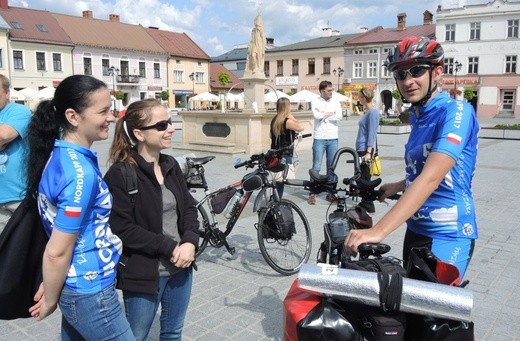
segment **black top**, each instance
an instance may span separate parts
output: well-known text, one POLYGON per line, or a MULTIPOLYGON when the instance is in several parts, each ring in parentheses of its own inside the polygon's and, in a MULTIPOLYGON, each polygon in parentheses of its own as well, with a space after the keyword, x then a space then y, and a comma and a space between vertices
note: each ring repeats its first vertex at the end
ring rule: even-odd
MULTIPOLYGON (((274 136, 273 127, 276 116, 272 119, 270 125, 271 149, 277 149, 289 146, 293 143, 295 138, 296 132, 287 128, 286 125, 289 118, 285 118, 282 133, 278 138, 274 136)), ((291 149, 291 153, 292 155, 292 151, 291 149)))

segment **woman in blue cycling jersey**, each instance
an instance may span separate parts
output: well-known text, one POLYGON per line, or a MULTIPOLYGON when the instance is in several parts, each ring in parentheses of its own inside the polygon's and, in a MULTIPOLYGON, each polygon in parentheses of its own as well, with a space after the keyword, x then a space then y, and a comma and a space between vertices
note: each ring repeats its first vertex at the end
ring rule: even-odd
POLYGON ((37 195, 39 211, 45 230, 50 237, 43 256, 43 282, 35 296, 36 304, 30 308, 31 315, 39 321, 54 312, 58 304, 62 313, 61 340, 134 340, 129 324, 124 315, 115 288, 116 269, 122 249, 121 240, 111 232, 108 222, 112 204, 112 198, 98 166, 97 156, 90 148, 93 142, 108 139, 109 126, 115 119, 111 111, 110 93, 105 83, 93 77, 82 75, 76 75, 65 78, 56 89, 54 99, 41 102, 31 120, 28 133, 29 152, 28 177, 28 192, 37 195))
POLYGON ((350 253, 356 254, 359 244, 367 242, 379 242, 406 221, 407 227, 403 250, 403 258, 406 265, 411 247, 427 246, 439 259, 457 266, 463 278, 472 255, 475 240, 478 236, 474 203, 471 185, 476 165, 478 134, 479 128, 474 109, 469 103, 452 99, 446 92, 440 92, 438 86, 443 73, 443 49, 437 42, 426 37, 410 37, 405 38, 390 51, 386 64, 387 68, 392 71, 398 88, 404 100, 412 104, 410 120, 412 128, 410 136, 405 148, 406 177, 402 181, 386 184, 380 188, 385 191, 381 200, 401 191, 405 192, 395 205, 381 220, 368 230, 351 230, 345 241, 345 245, 350 253))
POLYGON ((160 323, 160 340, 181 340, 183 325, 191 294, 192 282, 192 267, 199 238, 196 202, 189 192, 182 172, 176 160, 171 156, 161 153, 163 149, 170 149, 174 130, 168 110, 153 98, 134 102, 128 106, 125 117, 117 122, 113 141, 110 151, 110 161, 112 165, 105 175, 105 179, 114 197, 114 203, 110 221, 115 233, 122 239, 124 245, 117 285, 122 290, 126 315, 137 341, 146 340, 159 306, 161 306, 160 323), (128 191, 127 180, 132 174, 136 175, 137 193, 131 196, 128 191))

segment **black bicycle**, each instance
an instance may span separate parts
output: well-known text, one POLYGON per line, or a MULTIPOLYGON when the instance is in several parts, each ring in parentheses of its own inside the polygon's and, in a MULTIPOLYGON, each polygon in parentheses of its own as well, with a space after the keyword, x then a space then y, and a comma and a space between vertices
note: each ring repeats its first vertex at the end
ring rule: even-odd
MULTIPOLYGON (((199 228, 200 238, 200 244, 196 256, 200 255, 209 244, 214 247, 225 247, 230 254, 235 254, 235 248, 230 246, 226 237, 230 234, 253 192, 258 191, 252 210, 258 214, 258 221, 255 225, 260 250, 267 263, 277 272, 284 275, 291 275, 299 271, 300 267, 308 261, 311 250, 312 240, 309 224, 302 210, 293 202, 286 199, 280 199, 269 169, 276 163, 283 165, 284 155, 293 146, 253 155, 246 161, 236 164, 234 168, 247 167, 255 170, 245 175, 242 179, 220 189, 210 191, 205 176, 204 165, 215 158, 211 156, 196 158, 186 158, 189 169, 187 177, 188 187, 192 189, 203 188, 205 196, 196 205, 203 222, 199 228), (221 230, 219 221, 228 219, 225 229, 221 230)), ((286 173, 288 167, 282 167, 286 173)))

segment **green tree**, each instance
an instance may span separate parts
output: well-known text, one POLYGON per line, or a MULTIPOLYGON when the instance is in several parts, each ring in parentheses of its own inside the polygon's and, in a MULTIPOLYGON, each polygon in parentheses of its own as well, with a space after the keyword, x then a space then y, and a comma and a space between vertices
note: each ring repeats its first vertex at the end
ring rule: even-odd
POLYGON ((165 90, 161 92, 160 95, 160 96, 163 101, 167 101, 169 98, 169 92, 165 90))
POLYGON ((231 82, 231 77, 229 73, 224 71, 218 74, 218 78, 219 82, 223 87, 231 82))
POLYGON ((472 87, 468 87, 464 89, 464 97, 467 101, 471 101, 473 99, 474 95, 474 89, 472 87))
POLYGON ((400 91, 396 88, 397 89, 392 90, 391 94, 393 98, 397 100, 396 109, 398 113, 401 113, 401 109, 403 105, 402 98, 400 91))

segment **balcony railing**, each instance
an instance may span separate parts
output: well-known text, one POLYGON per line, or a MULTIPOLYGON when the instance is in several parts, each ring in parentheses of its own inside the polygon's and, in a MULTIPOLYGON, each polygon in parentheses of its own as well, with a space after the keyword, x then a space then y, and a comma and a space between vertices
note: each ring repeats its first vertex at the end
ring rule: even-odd
POLYGON ((139 83, 140 79, 140 76, 138 75, 117 75, 117 82, 120 83, 139 83))

